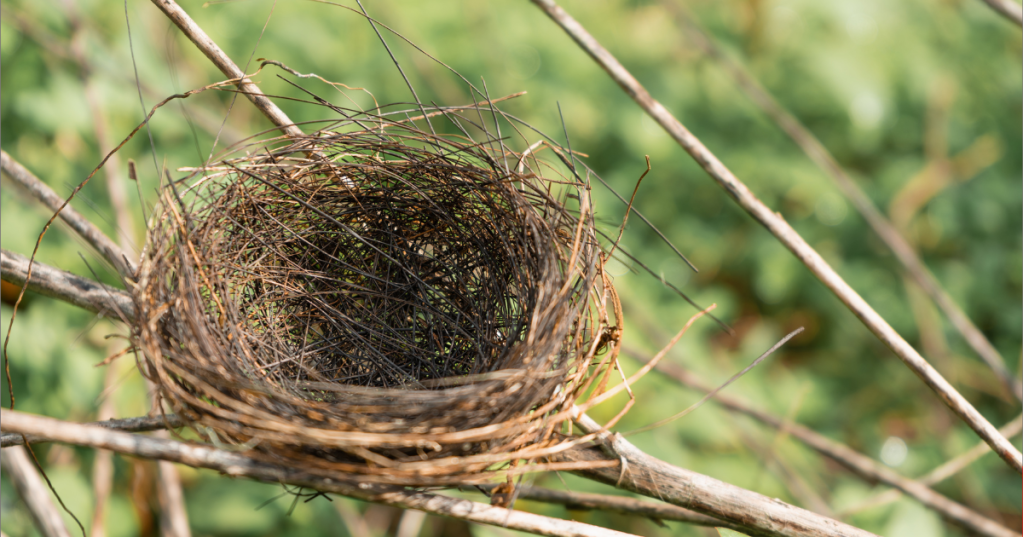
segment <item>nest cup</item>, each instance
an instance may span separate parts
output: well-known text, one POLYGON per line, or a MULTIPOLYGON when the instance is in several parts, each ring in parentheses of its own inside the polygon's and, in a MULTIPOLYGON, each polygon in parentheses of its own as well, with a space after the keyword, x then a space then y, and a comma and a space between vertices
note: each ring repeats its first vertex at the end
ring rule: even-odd
POLYGON ((134 294, 139 319, 134 333, 143 372, 158 386, 160 395, 199 435, 216 444, 240 445, 269 461, 361 480, 422 485, 476 482, 516 465, 538 461, 567 445, 561 427, 576 399, 607 366, 593 358, 609 323, 604 305, 608 292, 585 184, 574 178, 543 179, 553 172, 533 156, 515 153, 493 139, 481 143, 421 132, 409 123, 368 116, 339 123, 303 138, 274 139, 249 148, 251 155, 230 158, 162 188, 134 294))

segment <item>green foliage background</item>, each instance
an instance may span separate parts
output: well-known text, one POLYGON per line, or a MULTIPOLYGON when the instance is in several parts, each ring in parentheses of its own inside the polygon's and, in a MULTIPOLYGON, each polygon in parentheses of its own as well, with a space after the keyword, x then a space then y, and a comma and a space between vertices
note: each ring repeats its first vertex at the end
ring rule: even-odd
MULTIPOLYGON (((978 442, 974 435, 780 244, 735 205, 565 34, 527 1, 365 1, 372 14, 475 82, 484 77, 492 96, 529 91, 503 107, 549 133, 560 133, 559 102, 573 148, 591 155, 587 162, 621 192, 630 191, 649 154, 654 167, 638 194, 637 205, 700 269, 695 275, 637 219, 631 219, 623 245, 702 304, 718 303, 718 314, 739 332, 733 339, 703 321, 668 358, 716 382, 725 380, 792 328, 806 326, 806 332, 730 389, 758 406, 793 419, 876 458, 889 437, 904 439, 909 453, 897 471, 919 476, 978 442)), ((1021 352, 1021 227, 1021 37, 1018 29, 975 0, 698 0, 687 5, 734 58, 741 59, 777 99, 816 134, 882 210, 925 186, 934 190, 907 219, 907 235, 942 283, 1019 374, 1021 352)), ((778 211, 901 333, 997 426, 1021 411, 970 349, 902 275, 896 261, 821 171, 737 89, 719 66, 703 57, 662 2, 571 0, 563 4, 768 205, 778 211)), ((68 193, 102 158, 79 71, 70 55, 71 17, 82 17, 80 36, 112 142, 121 139, 142 119, 122 3, 91 0, 73 2, 6 0, 0 25, 2 147, 60 192, 68 193)), ((349 11, 325 3, 246 0, 207 4, 188 0, 180 3, 237 63, 262 56, 372 93, 382 103, 411 100, 407 89, 367 23, 349 11)), ((836 513, 880 491, 791 440, 708 404, 685 419, 632 438, 640 447, 665 460, 803 506, 812 506, 814 496, 836 513), (800 492, 785 473, 794 474, 812 494, 800 492)), ((118 347, 102 336, 124 330, 56 301, 32 295, 14 324, 10 358, 19 409, 75 420, 94 419, 105 372, 92 366, 118 347)), ((334 504, 319 498, 290 510, 290 497, 256 509, 281 489, 183 468, 184 487, 194 536, 347 535, 334 504)), ((149 2, 128 1, 134 56, 147 108, 165 96, 224 79, 149 2)), ((164 108, 151 122, 157 160, 172 170, 204 161, 233 94, 209 92, 164 108)), ((642 354, 656 351, 695 311, 656 279, 613 267, 626 310, 625 346, 642 354)), ((1019 531, 1022 493, 1019 477, 990 454, 936 489, 1019 531)), ((885 535, 958 535, 963 533, 909 499, 849 516, 846 521, 885 535)), ((87 520, 91 511, 91 451, 40 447, 51 479, 75 513, 87 520)), ((460 81, 395 38, 387 37, 425 103, 462 104, 471 100, 460 81)), ((2 247, 28 255, 48 213, 3 179, 2 247)), ((653 372, 637 386, 638 403, 619 429, 629 430, 675 413, 700 397, 653 372)), ((112 537, 152 532, 132 502, 141 467, 118 456, 108 532, 112 537)), ((113 283, 112 273, 82 241, 60 228, 43 241, 39 260, 113 283)), ((517 507, 647 535, 710 535, 705 531, 671 523, 664 530, 649 521, 522 502, 517 507)), ((145 389, 130 357, 115 362, 117 415, 125 418, 145 412, 145 389)), ((143 229, 115 230, 103 175, 98 175, 75 205, 110 233, 121 233, 140 246, 143 229)), ((226 122, 219 147, 270 127, 249 103, 239 98, 226 122)), ((26 512, 4 477, 0 526, 9 536, 33 535, 26 512)), ((121 152, 139 162, 141 195, 152 204, 157 174, 144 132, 121 152)), ((422 535, 505 535, 506 531, 428 519, 422 535)), ((337 499, 393 533, 398 512, 337 499)), ((598 211, 608 231, 615 230, 625 208, 598 188, 598 211)), ((269 68, 255 78, 269 94, 300 97, 269 68)), ((295 121, 323 119, 323 108, 279 101, 295 121)), ((345 97, 317 81, 301 80, 302 85, 341 104, 345 97)), ((571 489, 608 492, 604 487, 565 475, 571 489)), ((124 181, 136 221, 142 222, 133 186, 124 181)), ((605 420, 625 401, 619 399, 594 413, 605 420)), ((535 483, 562 488, 559 476, 544 475, 535 483)), ((364 93, 348 92, 363 105, 370 103, 364 93)), ((10 321, 11 307, 3 305, 3 327, 10 321)))

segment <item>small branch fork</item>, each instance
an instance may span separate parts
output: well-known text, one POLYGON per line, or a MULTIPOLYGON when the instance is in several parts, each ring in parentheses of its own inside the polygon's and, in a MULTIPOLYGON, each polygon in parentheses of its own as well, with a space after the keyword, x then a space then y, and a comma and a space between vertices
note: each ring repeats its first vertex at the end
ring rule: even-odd
POLYGON ((791 227, 779 213, 774 212, 762 202, 695 136, 642 86, 623 65, 574 19, 552 0, 532 0, 610 75, 612 79, 673 137, 680 146, 745 210, 773 234, 883 342, 929 387, 936 392, 948 407, 974 430, 1011 467, 1023 475, 1023 455, 906 341, 791 227))

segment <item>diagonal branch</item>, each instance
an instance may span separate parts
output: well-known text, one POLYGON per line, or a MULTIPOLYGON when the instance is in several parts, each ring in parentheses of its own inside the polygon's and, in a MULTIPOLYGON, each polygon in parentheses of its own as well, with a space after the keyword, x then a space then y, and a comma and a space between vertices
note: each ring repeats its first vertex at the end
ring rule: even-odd
MULTIPOLYGON (((990 448, 987 444, 980 442, 972 448, 939 466, 917 480, 922 484, 928 486, 932 486, 943 481, 956 474, 989 452, 990 448)), ((903 495, 902 491, 895 489, 891 489, 885 492, 878 494, 842 511, 842 515, 846 516, 860 511, 885 505, 899 500, 903 495)), ((1009 439, 1019 434, 1023 428, 1023 415, 1022 414, 998 430, 1009 439)))
MULTIPOLYGON (((64 301, 92 312, 109 315, 127 320, 134 319, 134 305, 130 296, 124 291, 35 261, 33 265, 32 278, 28 286, 29 290, 64 301)), ((5 249, 0 249, 0 278, 16 285, 23 286, 27 277, 29 258, 5 249)))
MULTIPOLYGON (((626 462, 624 466, 577 471, 573 472, 582 476, 744 526, 744 533, 757 536, 784 536, 817 537, 829 536, 866 537, 874 534, 826 517, 686 469, 674 466, 646 454, 619 435, 606 434, 606 447, 626 462)), ((574 449, 557 455, 558 461, 587 462, 616 459, 597 449, 574 449)), ((599 433, 604 429, 585 414, 580 414, 575 423, 586 433, 599 433)))
POLYGON ((1023 455, 906 341, 791 227, 779 213, 775 213, 762 202, 696 137, 642 86, 594 37, 552 0, 531 0, 571 36, 652 118, 656 120, 737 203, 785 245, 823 283, 884 343, 922 380, 1007 463, 1018 472, 1023 473, 1023 455))
POLYGON ((810 159, 831 178, 874 231, 895 255, 906 271, 920 286, 941 310, 964 339, 995 373, 1007 389, 1019 400, 1023 400, 1023 383, 1015 380, 1007 368, 1002 356, 949 295, 922 261, 914 249, 896 228, 878 209, 870 199, 849 176, 819 139, 794 116, 777 102, 749 72, 725 54, 706 31, 676 2, 665 3, 689 31, 688 37, 734 79, 740 89, 799 146, 810 159))
POLYGON ((287 136, 303 136, 302 130, 249 79, 245 78, 245 74, 174 0, 151 0, 207 57, 221 72, 231 79, 239 79, 237 86, 246 97, 273 123, 280 128, 287 136))
MULTIPOLYGON (((613 512, 628 515, 641 516, 657 520, 677 521, 700 526, 728 528, 738 532, 748 531, 745 526, 731 523, 670 504, 657 503, 634 498, 601 494, 557 490, 540 487, 520 486, 515 489, 514 496, 518 499, 563 505, 570 509, 580 509, 613 512)), ((493 489, 494 485, 484 485, 479 488, 489 491, 493 489)))
MULTIPOLYGON (((852 449, 799 424, 792 423, 758 409, 736 398, 719 393, 714 400, 719 404, 731 410, 751 417, 773 428, 782 429, 814 450, 846 467, 869 482, 880 482, 896 488, 947 518, 978 534, 993 537, 1019 537, 1018 534, 994 521, 936 492, 923 483, 904 477, 891 469, 852 449)), ((694 374, 673 364, 661 362, 656 366, 657 370, 684 385, 702 392, 709 392, 713 387, 697 378, 694 374)))
POLYGON ((41 478, 26 449, 21 446, 4 450, 0 455, 4 472, 11 481, 28 508, 30 514, 35 523, 36 527, 44 537, 69 537, 69 533, 58 508, 53 502, 49 491, 41 478))
POLYGON ((310 472, 276 466, 250 458, 241 453, 165 439, 127 433, 96 426, 70 422, 4 409, 0 413, 0 422, 4 431, 33 435, 57 442, 109 450, 126 455, 174 462, 194 467, 212 469, 234 477, 247 477, 271 483, 286 483, 372 502, 454 518, 542 535, 561 537, 578 536, 621 537, 629 534, 572 521, 562 520, 440 495, 389 486, 342 481, 322 477, 310 472))
POLYGON ((1023 6, 1015 3, 1010 0, 981 0, 996 12, 1003 16, 1018 26, 1023 26, 1023 6))
POLYGON ((112 264, 120 275, 129 277, 134 273, 135 267, 133 262, 127 257, 122 249, 87 219, 68 205, 65 207, 65 199, 59 196, 49 187, 9 155, 6 151, 0 150, 0 169, 13 180, 24 188, 52 211, 57 211, 64 207, 59 216, 63 220, 112 264))

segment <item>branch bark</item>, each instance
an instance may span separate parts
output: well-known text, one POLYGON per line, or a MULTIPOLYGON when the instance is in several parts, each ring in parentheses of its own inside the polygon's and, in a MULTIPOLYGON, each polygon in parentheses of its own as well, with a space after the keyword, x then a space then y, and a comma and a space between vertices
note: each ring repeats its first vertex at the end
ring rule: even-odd
MULTIPOLYGON (((709 527, 722 527, 739 532, 749 531, 746 527, 703 514, 674 505, 654 502, 628 497, 570 491, 555 490, 541 487, 518 486, 514 494, 516 499, 563 505, 570 509, 606 511, 629 515, 640 516, 658 520, 674 521, 709 527)), ((481 486, 486 490, 491 490, 495 486, 481 486)))
POLYGON ((18 446, 0 451, 0 457, 3 467, 19 494, 25 502, 37 528, 44 537, 70 537, 60 511, 51 499, 50 492, 40 477, 25 447, 18 446))
POLYGON ((995 373, 1008 391, 1023 402, 1023 382, 1015 380, 1007 368, 1002 356, 949 295, 919 257, 913 247, 880 211, 858 185, 846 173, 834 157, 813 133, 776 101, 750 73, 724 53, 709 34, 677 2, 667 2, 666 5, 689 30, 687 36, 730 75, 744 93, 795 142, 812 161, 833 180, 836 185, 893 253, 905 270, 920 286, 945 315, 970 346, 995 373))
POLYGON ((965 422, 1011 467, 1023 475, 1023 455, 906 341, 791 227, 779 213, 775 213, 762 202, 696 137, 640 84, 625 67, 574 19, 552 0, 531 0, 555 22, 611 76, 613 80, 674 138, 679 145, 745 210, 785 245, 823 283, 884 343, 965 422))
MULTIPOLYGON (((733 411, 747 415, 776 429, 782 429, 819 453, 839 463, 870 482, 879 482, 894 487, 945 517, 978 534, 993 537, 1020 537, 1017 533, 982 515, 938 493, 919 481, 907 478, 866 456, 842 444, 828 438, 802 425, 791 423, 755 408, 733 397, 719 393, 714 398, 715 402, 733 411)), ((711 392, 712 387, 681 367, 661 362, 654 368, 682 384, 702 392, 711 392)))
MULTIPOLYGON (((122 249, 88 220, 68 205, 60 213, 59 217, 91 245, 106 259, 111 263, 122 277, 131 277, 135 270, 135 264, 127 257, 122 249)), ((6 151, 0 150, 0 169, 45 205, 49 209, 55 212, 65 203, 65 199, 60 197, 49 187, 9 155, 6 151)))
POLYGON ((1010 0, 981 0, 996 12, 1003 16, 1018 26, 1023 26, 1023 6, 1016 4, 1010 0))
MULTIPOLYGON (((604 468, 574 472, 581 476, 660 500, 742 526, 742 532, 754 536, 784 536, 817 537, 832 536, 865 537, 873 534, 827 517, 761 495, 667 463, 646 454, 619 435, 612 435, 604 431, 605 449, 615 455, 609 455, 597 449, 573 449, 558 455, 557 460, 576 462, 623 459, 626 463, 624 471, 620 468, 604 468)), ((576 417, 576 423, 585 433, 598 433, 604 429, 584 413, 576 417)))
POLYGON ((554 537, 588 536, 599 537, 622 537, 628 534, 577 522, 557 519, 434 494, 366 483, 344 482, 300 470, 276 466, 252 459, 240 453, 164 439, 132 434, 92 425, 74 423, 3 409, 0 413, 0 426, 6 432, 28 434, 58 442, 108 450, 126 455, 174 462, 194 467, 212 469, 234 477, 247 477, 271 483, 286 483, 372 502, 485 524, 554 537))
MULTIPOLYGON (((124 291, 35 261, 33 268, 32 278, 28 286, 29 290, 67 302, 92 312, 113 316, 129 322, 134 319, 134 305, 130 296, 124 291)), ((0 279, 21 286, 25 284, 29 263, 29 258, 5 249, 0 249, 0 279)))
POLYGON ((240 79, 237 85, 239 89, 267 118, 289 136, 303 136, 302 130, 248 78, 244 78, 245 74, 190 17, 174 0, 151 0, 199 49, 230 79, 240 79))

